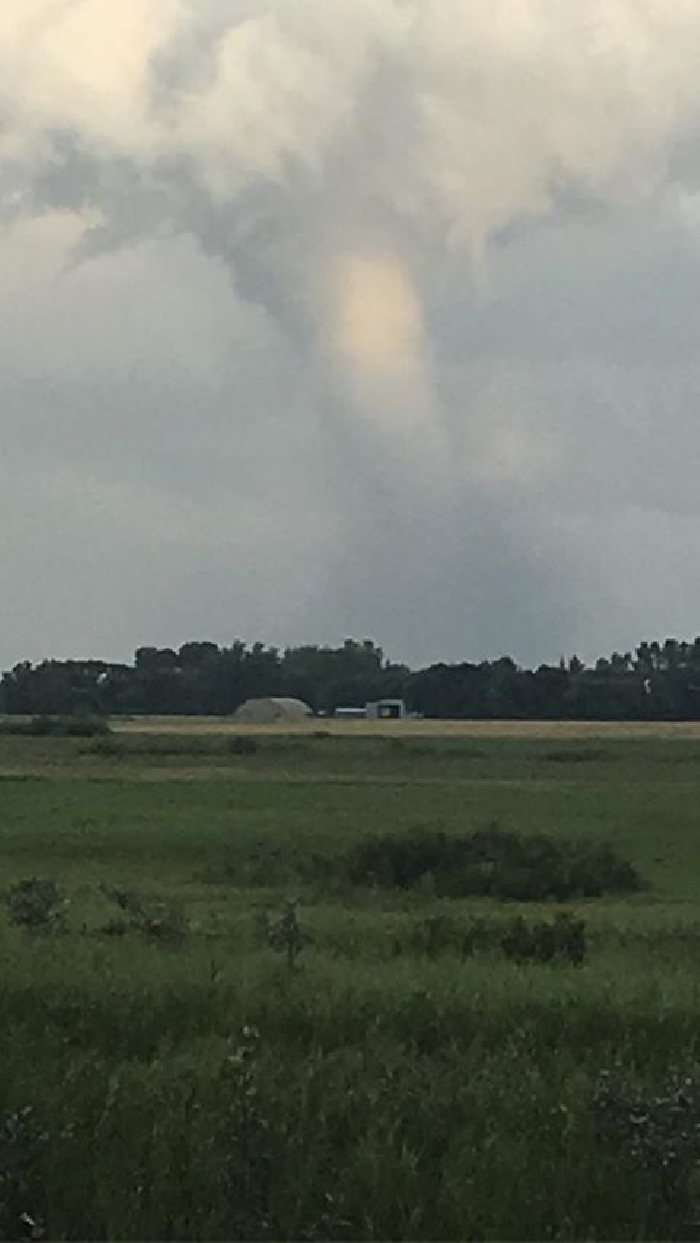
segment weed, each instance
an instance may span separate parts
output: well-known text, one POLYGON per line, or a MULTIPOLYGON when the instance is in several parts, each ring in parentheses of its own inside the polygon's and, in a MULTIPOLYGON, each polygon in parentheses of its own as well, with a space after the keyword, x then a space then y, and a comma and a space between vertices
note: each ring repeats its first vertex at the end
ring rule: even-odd
POLYGON ((224 1082, 228 1082, 231 1105, 226 1126, 226 1167, 230 1198, 229 1222, 231 1237, 241 1239, 259 1238, 270 1232, 269 1209, 277 1165, 275 1147, 261 1097, 258 1060, 261 1034, 253 1025, 245 1025, 224 1063, 224 1082))
POLYGON ((649 1179, 648 1186, 654 1189, 657 1212, 669 1237, 679 1238, 697 1237, 698 1222, 693 1220, 700 1209, 698 1189, 693 1180, 700 1154, 700 1089, 694 1076, 677 1075, 657 1092, 651 1094, 604 1071, 598 1079, 594 1097, 601 1137, 622 1148, 649 1179))
POLYGON ((40 1240, 46 1232, 36 1214, 40 1195, 38 1165, 48 1145, 49 1137, 37 1120, 31 1106, 25 1106, 0 1117, 0 1238, 40 1240))

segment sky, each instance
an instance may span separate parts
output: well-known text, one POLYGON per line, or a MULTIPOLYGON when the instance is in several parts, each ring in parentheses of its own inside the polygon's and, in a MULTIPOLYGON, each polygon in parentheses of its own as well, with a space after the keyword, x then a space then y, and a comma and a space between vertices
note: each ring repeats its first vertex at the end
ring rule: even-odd
POLYGON ((0 667, 51 656, 128 659, 138 645, 243 639, 281 645, 371 637, 393 658, 418 663, 511 655, 523 663, 628 650, 642 639, 700 633, 700 6, 693 0, 264 0, 1 0, 0 43, 0 667))

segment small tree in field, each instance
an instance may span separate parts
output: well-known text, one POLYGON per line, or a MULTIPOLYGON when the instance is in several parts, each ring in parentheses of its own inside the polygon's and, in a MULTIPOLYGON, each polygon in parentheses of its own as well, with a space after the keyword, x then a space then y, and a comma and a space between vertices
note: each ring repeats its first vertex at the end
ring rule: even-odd
POLYGON ((275 920, 271 920, 268 914, 263 917, 262 928, 264 937, 268 945, 277 951, 285 954, 288 970, 293 973, 298 956, 309 939, 308 935, 303 932, 298 921, 297 905, 295 901, 287 901, 280 917, 275 920))

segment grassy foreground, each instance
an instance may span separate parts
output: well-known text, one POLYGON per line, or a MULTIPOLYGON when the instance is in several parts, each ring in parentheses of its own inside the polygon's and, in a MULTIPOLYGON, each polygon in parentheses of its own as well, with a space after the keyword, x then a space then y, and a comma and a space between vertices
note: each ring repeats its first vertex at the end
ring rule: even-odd
POLYGON ((700 741, 690 737, 519 737, 312 732, 299 736, 193 736, 181 729, 93 739, 0 738, 0 851, 6 895, 25 877, 53 879, 67 902, 54 926, 34 931, 0 912, 0 1236, 66 1239, 644 1239, 700 1237, 700 996, 699 823, 700 741), (477 829, 494 820, 506 830, 609 842, 639 869, 645 885, 633 896, 544 904, 439 899, 429 881, 406 892, 345 885, 334 866, 353 843, 373 833, 477 829), (497 929, 515 917, 551 921, 563 909, 586 922, 587 952, 583 965, 511 961, 493 946, 470 956, 425 932, 475 918, 497 929), (266 913, 276 918, 293 898, 304 945, 292 970, 262 929, 266 913))

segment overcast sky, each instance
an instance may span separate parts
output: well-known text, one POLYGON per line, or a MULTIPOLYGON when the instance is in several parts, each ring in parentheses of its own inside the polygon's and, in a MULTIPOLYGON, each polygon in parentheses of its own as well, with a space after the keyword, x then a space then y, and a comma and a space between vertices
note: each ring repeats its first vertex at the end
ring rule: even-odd
POLYGON ((525 662, 628 648, 644 637, 694 637, 700 623, 700 5, 692 0, 261 0, 1 0, 0 22, 0 667, 43 656, 129 658, 138 644, 243 638, 280 644, 373 637, 397 660, 474 659, 508 653, 525 662))

